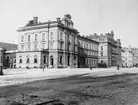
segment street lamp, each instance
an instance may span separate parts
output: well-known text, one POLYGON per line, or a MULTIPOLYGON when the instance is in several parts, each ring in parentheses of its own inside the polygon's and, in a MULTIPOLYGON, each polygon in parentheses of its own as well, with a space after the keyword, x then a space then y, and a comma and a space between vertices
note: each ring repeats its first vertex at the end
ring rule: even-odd
POLYGON ((0 48, 0 75, 3 75, 3 48, 0 48))

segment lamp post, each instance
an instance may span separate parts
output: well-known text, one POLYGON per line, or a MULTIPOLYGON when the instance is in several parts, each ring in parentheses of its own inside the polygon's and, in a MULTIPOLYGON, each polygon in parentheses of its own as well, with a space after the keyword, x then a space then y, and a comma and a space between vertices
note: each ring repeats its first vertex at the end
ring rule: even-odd
POLYGON ((0 48, 0 75, 3 75, 3 50, 4 49, 0 48))

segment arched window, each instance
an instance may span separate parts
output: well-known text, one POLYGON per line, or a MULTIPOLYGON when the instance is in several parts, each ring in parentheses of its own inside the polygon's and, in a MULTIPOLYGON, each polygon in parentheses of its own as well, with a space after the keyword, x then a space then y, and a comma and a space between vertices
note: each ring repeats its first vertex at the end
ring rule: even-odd
POLYGON ((62 64, 62 56, 60 56, 60 64, 62 64))
POLYGON ((43 58, 43 62, 45 65, 46 61, 46 55, 44 55, 43 58))
POLYGON ((22 56, 20 56, 19 59, 19 63, 22 63, 22 56))
POLYGON ((53 67, 54 64, 54 61, 53 56, 50 56, 50 63, 53 67))
POLYGON ((68 54, 68 66, 70 66, 70 56, 68 54))
POLYGON ((34 63, 37 63, 37 56, 35 54, 34 59, 34 63))
POLYGON ((30 63, 30 59, 28 57, 26 63, 30 63))
POLYGON ((16 63, 16 58, 14 56, 13 63, 16 63))
POLYGON ((103 64, 103 60, 101 60, 101 64, 103 64))
POLYGON ((28 56, 27 57, 26 63, 30 63, 30 60, 28 56))

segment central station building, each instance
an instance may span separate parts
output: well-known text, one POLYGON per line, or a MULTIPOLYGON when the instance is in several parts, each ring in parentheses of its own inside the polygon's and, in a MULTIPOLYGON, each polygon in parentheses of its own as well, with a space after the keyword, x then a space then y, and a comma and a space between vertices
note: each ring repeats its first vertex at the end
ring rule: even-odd
MULTIPOLYGON (((71 15, 67 14, 62 18, 62 19, 58 18, 54 21, 43 22, 39 22, 38 17, 34 17, 33 20, 31 20, 23 27, 18 28, 17 33, 18 31, 18 50, 16 54, 16 67, 19 68, 27 68, 48 67, 56 67, 54 68, 61 67, 70 67, 74 68, 83 67, 87 67, 91 66, 96 67, 99 62, 101 62, 102 58, 102 57, 99 57, 99 48, 104 43, 99 41, 94 38, 79 35, 79 34, 78 30, 74 28, 74 24, 72 20, 71 15)), ((112 50, 115 49, 117 52, 118 46, 118 45, 112 43, 116 43, 116 41, 112 41, 113 38, 107 38, 111 40, 111 41, 106 43, 111 43, 109 46, 109 44, 106 46, 113 47, 112 50)), ((107 65, 110 62, 114 62, 113 59, 109 59, 109 56, 103 56, 107 58, 102 59, 104 60, 102 61, 106 61, 107 65), (105 60, 111 60, 109 62, 105 60)), ((117 54, 116 51, 115 54, 117 54)))
POLYGON ((69 14, 66 14, 62 20, 59 18, 55 21, 42 22, 42 23, 38 21, 38 17, 34 17, 34 19, 30 21, 29 22, 25 27, 22 27, 17 30, 19 34, 18 43, 18 52, 16 55, 17 60, 17 64, 16 66, 20 68, 21 67, 39 67, 43 66, 48 67, 58 67, 61 65, 66 67, 67 66, 74 67, 78 67, 78 42, 78 32, 77 30, 73 28, 74 23, 72 22, 71 17, 69 14))

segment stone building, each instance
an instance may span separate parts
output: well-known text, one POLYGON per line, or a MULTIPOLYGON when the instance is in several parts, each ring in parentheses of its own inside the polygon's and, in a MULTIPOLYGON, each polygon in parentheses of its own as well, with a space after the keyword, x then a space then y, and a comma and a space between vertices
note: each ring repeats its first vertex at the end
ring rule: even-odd
POLYGON ((98 59, 98 47, 99 43, 96 41, 90 39, 84 36, 80 36, 79 34, 78 39, 78 48, 79 46, 78 51, 78 61, 79 59, 78 66, 81 67, 87 67, 92 66, 93 67, 97 67, 98 59))
POLYGON ((131 47, 131 49, 133 53, 133 66, 138 67, 138 48, 131 47))
POLYGON ((4 49, 1 51, 3 51, 2 55, 3 54, 2 56, 3 60, 3 67, 6 68, 15 68, 16 66, 16 56, 17 48, 17 44, 6 43, 4 42, 0 42, 0 48, 4 49))
POLYGON ((65 67, 69 66, 72 67, 78 67, 78 42, 78 32, 73 26, 74 24, 72 20, 71 21, 71 16, 68 14, 66 14, 62 19, 58 18, 57 17, 56 21, 40 22, 38 21, 38 17, 34 17, 34 19, 29 21, 25 26, 18 29, 17 31, 19 35, 18 38, 18 51, 16 54, 16 63, 17 67, 22 68, 27 67, 31 68, 32 67, 39 67, 43 66, 48 67, 60 67, 61 65, 65 67))
POLYGON ((107 63, 105 64, 109 67, 113 66, 117 66, 119 64, 120 66, 121 62, 121 44, 120 39, 115 40, 114 37, 114 32, 112 31, 109 33, 104 34, 106 35, 100 34, 102 35, 97 35, 96 33, 93 35, 86 36, 91 39, 99 42, 98 51, 98 62, 101 63, 107 63))
POLYGON ((125 47, 121 49, 123 50, 122 54, 122 59, 123 61, 122 64, 123 62, 122 66, 125 67, 132 67, 133 65, 133 53, 130 47, 127 48, 125 47))
POLYGON ((121 67, 125 67, 125 63, 126 59, 125 55, 125 51, 122 47, 121 52, 121 67))

